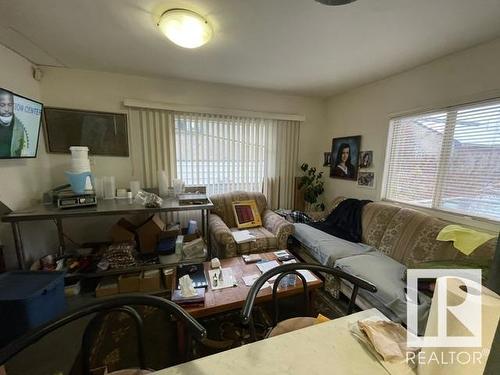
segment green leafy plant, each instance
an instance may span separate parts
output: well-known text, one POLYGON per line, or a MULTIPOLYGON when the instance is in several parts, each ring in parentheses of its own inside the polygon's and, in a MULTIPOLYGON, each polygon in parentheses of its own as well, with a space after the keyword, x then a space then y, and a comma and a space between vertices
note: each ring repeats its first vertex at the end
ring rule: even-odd
POLYGON ((304 191, 304 200, 314 209, 323 211, 325 207, 323 203, 317 203, 319 197, 324 191, 324 181, 322 180, 323 172, 316 173, 317 171, 315 167, 309 167, 308 163, 303 163, 300 168, 304 173, 304 175, 300 177, 298 187, 304 191))

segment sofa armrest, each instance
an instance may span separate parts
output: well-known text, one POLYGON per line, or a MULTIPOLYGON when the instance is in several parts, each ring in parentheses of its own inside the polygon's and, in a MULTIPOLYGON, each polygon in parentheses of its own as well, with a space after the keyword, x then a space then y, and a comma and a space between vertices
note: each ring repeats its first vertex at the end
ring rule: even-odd
POLYGON ((236 243, 233 236, 231 231, 222 219, 221 217, 215 214, 210 214, 208 224, 210 237, 212 246, 214 246, 217 251, 217 256, 222 257, 232 257, 236 256, 236 243))
POLYGON ((294 233, 295 228, 293 224, 289 222, 285 219, 271 210, 267 209, 262 213, 263 226, 277 237, 277 243, 278 249, 286 249, 288 237, 294 233))

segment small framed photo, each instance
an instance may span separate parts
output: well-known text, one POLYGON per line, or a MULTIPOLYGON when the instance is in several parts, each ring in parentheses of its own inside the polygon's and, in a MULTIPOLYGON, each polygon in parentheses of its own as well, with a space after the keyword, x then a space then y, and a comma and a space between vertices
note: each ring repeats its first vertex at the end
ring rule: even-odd
POLYGON ((359 187, 374 189, 375 187, 375 173, 373 172, 363 172, 359 171, 358 176, 357 183, 359 187))
POLYGON ((373 151, 361 151, 360 154, 359 163, 359 167, 362 168, 370 168, 372 167, 373 159, 373 151))
POLYGON ((359 155, 361 139, 361 136, 349 136, 351 137, 333 138, 332 141, 332 146, 330 158, 331 159, 330 168, 330 177, 356 181, 359 162, 359 155))
POLYGON ((331 152, 324 152, 324 162, 323 166, 330 166, 331 164, 331 152))

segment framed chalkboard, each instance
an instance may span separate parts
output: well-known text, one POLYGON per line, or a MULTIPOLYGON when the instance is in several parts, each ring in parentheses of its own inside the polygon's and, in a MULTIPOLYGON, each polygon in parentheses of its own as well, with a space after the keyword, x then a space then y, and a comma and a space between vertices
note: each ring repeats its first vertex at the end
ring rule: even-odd
POLYGON ((48 152, 55 153, 69 153, 69 146, 88 146, 91 155, 119 156, 129 156, 128 136, 127 125, 127 114, 89 111, 70 109, 44 107, 44 119, 48 152))

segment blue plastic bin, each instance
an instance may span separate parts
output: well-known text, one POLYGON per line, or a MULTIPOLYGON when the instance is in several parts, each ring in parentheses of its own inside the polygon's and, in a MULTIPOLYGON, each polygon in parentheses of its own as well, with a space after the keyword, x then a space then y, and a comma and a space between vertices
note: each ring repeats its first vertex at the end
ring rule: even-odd
POLYGON ((26 271, 15 271, 0 274, 0 348, 30 330, 61 315, 66 309, 66 304, 64 292, 64 272, 26 271))

